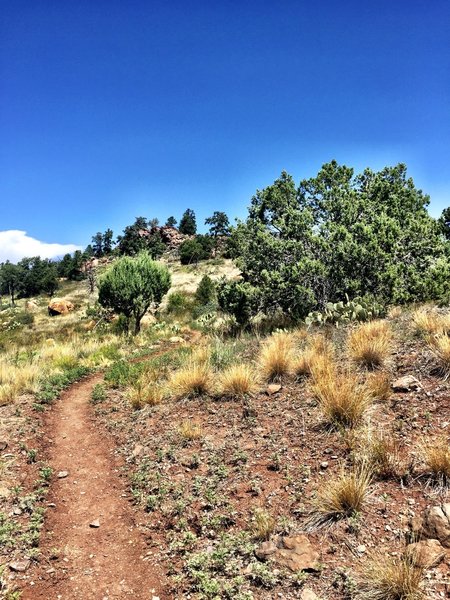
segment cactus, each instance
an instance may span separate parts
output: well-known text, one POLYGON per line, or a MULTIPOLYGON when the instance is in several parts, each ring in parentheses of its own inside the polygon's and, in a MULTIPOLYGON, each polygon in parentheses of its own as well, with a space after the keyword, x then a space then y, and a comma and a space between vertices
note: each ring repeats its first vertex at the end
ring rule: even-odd
POLYGON ((328 302, 323 312, 316 311, 309 313, 305 320, 306 324, 309 326, 314 324, 319 325, 330 323, 339 326, 354 321, 358 321, 363 322, 384 316, 385 312, 383 307, 379 304, 373 301, 366 299, 357 299, 350 301, 346 295, 346 302, 340 301, 336 303, 328 302))

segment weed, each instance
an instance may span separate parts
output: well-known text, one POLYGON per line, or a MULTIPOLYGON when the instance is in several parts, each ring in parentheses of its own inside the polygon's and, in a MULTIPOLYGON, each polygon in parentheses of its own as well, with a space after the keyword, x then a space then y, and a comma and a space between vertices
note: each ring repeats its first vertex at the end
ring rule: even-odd
POLYGON ((450 446, 445 436, 423 443, 420 449, 421 456, 425 464, 426 474, 429 478, 431 482, 441 487, 450 487, 450 446))
POLYGON ((443 314, 424 308, 420 308, 413 313, 412 320, 414 331, 419 334, 425 335, 446 334, 450 333, 450 314, 443 314))
POLYGON ((369 434, 368 439, 364 440, 363 445, 357 450, 363 461, 366 461, 375 474, 381 479, 398 478, 402 475, 403 468, 403 463, 401 456, 400 446, 396 439, 391 436, 381 433, 369 434))
POLYGON ((391 382, 389 374, 383 371, 376 371, 369 374, 366 380, 366 384, 373 398, 378 401, 383 402, 387 401, 391 394, 391 382))
POLYGON ((268 540, 275 529, 275 520, 265 509, 259 508, 254 511, 250 525, 250 531, 254 539, 262 541, 264 540, 268 540))
POLYGON ((354 596, 355 600, 421 600, 425 598, 421 588, 424 573, 424 569, 420 567, 408 558, 392 558, 384 554, 377 557, 373 557, 369 562, 365 564, 363 574, 359 582, 354 596))
POLYGON ((259 361, 262 374, 266 380, 271 381, 279 379, 290 372, 292 368, 294 343, 292 335, 286 332, 277 332, 265 341, 260 353, 259 361))
POLYGON ((212 389, 212 374, 208 364, 200 364, 193 362, 174 373, 168 383, 169 390, 177 397, 194 397, 209 393, 212 389))
POLYGON ((382 365, 387 358, 390 352, 392 344, 392 336, 389 325, 386 321, 380 320, 375 320, 361 325, 350 333, 348 342, 349 352, 351 357, 354 361, 367 367, 372 368, 382 365))
POLYGON ((439 371, 444 377, 446 380, 450 375, 450 336, 444 333, 440 333, 428 339, 428 345, 437 361, 439 371))
POLYGON ((203 433, 201 425, 190 420, 185 420, 179 425, 178 430, 181 437, 184 441, 192 441, 198 439, 202 437, 203 433))
POLYGON ((359 383, 357 376, 349 372, 341 374, 332 372, 324 373, 321 378, 316 380, 313 386, 313 392, 318 399, 320 408, 327 422, 334 426, 353 427, 360 423, 364 416, 372 401, 372 397, 367 387, 359 383))
POLYGON ((219 388, 221 393, 226 396, 242 398, 247 395, 251 394, 257 390, 257 378, 253 369, 248 364, 241 363, 229 367, 219 375, 219 388))
POLYGON ((92 403, 96 404, 102 402, 106 399, 106 393, 105 386, 102 384, 96 384, 93 388, 91 394, 91 399, 92 403))
POLYGON ((331 523, 342 518, 351 517, 358 513, 361 509, 367 496, 372 478, 372 474, 368 465, 362 464, 349 471, 345 471, 343 467, 337 478, 328 481, 323 484, 323 488, 319 490, 313 511, 308 524, 310 528, 320 526, 331 523))

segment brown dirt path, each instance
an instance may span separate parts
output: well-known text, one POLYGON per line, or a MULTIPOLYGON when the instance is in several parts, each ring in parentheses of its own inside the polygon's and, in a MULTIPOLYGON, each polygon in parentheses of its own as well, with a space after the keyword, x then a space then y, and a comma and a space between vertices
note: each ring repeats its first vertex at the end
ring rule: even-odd
POLYGON ((138 513, 126 499, 126 482, 119 477, 119 463, 113 452, 114 443, 107 433, 100 431, 94 420, 90 399, 93 386, 102 380, 102 375, 95 375, 67 389, 46 417, 45 430, 49 436, 48 461, 54 472, 47 502, 56 505, 47 509, 40 547, 42 558, 36 571, 31 571, 27 584, 23 591, 22 600, 127 600, 151 600, 155 597, 166 600, 161 571, 152 561, 147 539, 137 526, 138 513), (59 471, 68 471, 68 476, 63 478, 56 477, 59 471), (100 528, 90 528, 90 523, 98 519, 100 528))

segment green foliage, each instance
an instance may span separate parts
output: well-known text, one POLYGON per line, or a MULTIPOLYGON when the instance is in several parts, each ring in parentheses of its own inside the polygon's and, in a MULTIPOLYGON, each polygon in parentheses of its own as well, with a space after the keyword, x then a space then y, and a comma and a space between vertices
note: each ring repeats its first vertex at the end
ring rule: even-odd
POLYGON ((214 282, 208 275, 204 275, 200 282, 198 286, 195 294, 195 298, 196 302, 200 305, 205 305, 210 303, 214 301, 216 297, 216 287, 214 282))
POLYGON ((106 398, 106 393, 105 386, 101 384, 96 384, 92 390, 91 397, 92 403, 96 404, 101 402, 105 400, 106 398))
POLYGON ((247 220, 234 228, 229 249, 243 273, 244 279, 259 291, 259 308, 270 314, 278 309, 295 319, 302 319, 312 311, 323 310, 328 302, 336 303, 348 296, 352 298, 373 296, 383 304, 395 304, 439 298, 444 289, 449 270, 450 253, 439 225, 427 212, 428 197, 415 187, 412 179, 406 177, 406 167, 402 164, 375 172, 368 169, 356 177, 351 169, 333 162, 324 165, 316 177, 301 182, 297 189, 291 176, 284 172, 271 186, 257 192, 252 199, 247 220))
POLYGON ((90 369, 88 367, 77 365, 66 369, 61 373, 56 374, 42 380, 39 386, 39 391, 36 395, 37 400, 42 404, 50 404, 59 397, 61 391, 90 373, 90 369))
POLYGON ((194 238, 186 240, 180 245, 179 252, 181 264, 189 264, 196 263, 199 261, 208 259, 211 255, 213 244, 212 240, 209 236, 199 235, 194 238))
POLYGON ((447 240, 450 240, 450 207, 446 207, 443 211, 440 218, 439 219, 439 224, 441 228, 441 230, 443 234, 447 240))
POLYGON ((166 227, 175 227, 177 223, 177 220, 172 216, 170 216, 167 220, 165 224, 166 227))
POLYGON ((113 264, 99 279, 98 285, 99 289, 99 302, 103 307, 112 309, 127 318, 127 325, 133 316, 135 324, 134 334, 140 332, 140 321, 152 303, 157 307, 165 294, 169 290, 171 281, 170 275, 166 267, 153 261, 148 253, 142 252, 133 258, 126 256, 117 259, 113 264))
POLYGON ((210 226, 209 232, 211 236, 215 238, 219 236, 228 236, 230 233, 230 225, 228 217, 225 212, 215 211, 211 217, 209 217, 205 220, 205 224, 210 226))
POLYGON ((167 312, 171 314, 178 315, 182 314, 190 310, 192 303, 191 297, 185 292, 180 291, 171 293, 168 297, 167 304, 167 312))
POLYGON ((337 326, 348 323, 352 321, 359 321, 361 322, 382 317, 386 314, 384 308, 376 302, 364 299, 350 301, 347 296, 345 303, 341 301, 336 303, 327 302, 324 311, 316 311, 309 313, 305 320, 307 325, 319 325, 331 323, 337 326))
POLYGON ((179 228, 179 232, 186 235, 195 235, 197 230, 196 219, 194 211, 188 208, 184 213, 180 221, 179 228))
POLYGON ((221 309, 235 318, 237 323, 241 326, 247 325, 251 316, 257 312, 258 308, 260 294, 258 289, 247 282, 239 281, 223 281, 219 283, 217 291, 218 302, 221 309))

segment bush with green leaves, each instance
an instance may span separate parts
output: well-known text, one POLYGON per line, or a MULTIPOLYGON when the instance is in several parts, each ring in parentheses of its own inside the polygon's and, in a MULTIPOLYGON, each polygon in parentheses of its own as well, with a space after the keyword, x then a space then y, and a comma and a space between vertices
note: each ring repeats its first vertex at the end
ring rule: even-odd
POLYGON ((141 320, 151 305, 158 306, 162 299, 169 289, 171 284, 171 278, 168 269, 163 265, 152 260, 148 252, 142 252, 133 257, 125 256, 118 258, 106 272, 98 280, 99 295, 98 300, 103 307, 111 309, 125 317, 127 330, 131 319, 134 318, 134 333, 137 334, 140 330, 141 320))
POLYGON ((180 262, 185 265, 197 263, 202 260, 206 260, 211 257, 213 246, 213 241, 211 237, 206 235, 198 235, 194 238, 185 240, 180 246, 179 249, 180 262))
POLYGON ((180 291, 171 293, 168 297, 167 302, 167 312, 176 315, 180 315, 189 311, 192 305, 192 299, 186 292, 180 291))
POLYGON ((206 305, 211 303, 215 300, 216 296, 216 286, 214 282, 208 275, 204 275, 199 283, 199 284, 195 293, 195 299, 197 303, 201 306, 206 305))
POLYGON ((260 293, 259 289, 254 287, 250 283, 242 281, 221 281, 218 286, 217 293, 218 303, 222 311, 233 316, 236 320, 239 326, 243 327, 247 325, 252 315, 256 313, 258 309, 260 293))
POLYGON ((229 247, 246 282, 259 292, 259 308, 267 314, 279 309, 294 319, 304 319, 311 311, 323 311, 328 302, 336 303, 344 300, 346 294, 351 298, 372 296, 385 305, 437 299, 445 292, 450 270, 450 247, 442 232, 442 225, 427 212, 429 198, 407 177, 405 165, 401 164, 375 172, 369 169, 356 176, 352 169, 332 161, 322 167, 316 177, 302 181, 297 189, 292 177, 285 172, 272 185, 257 191, 251 202, 247 219, 234 228, 229 247))

